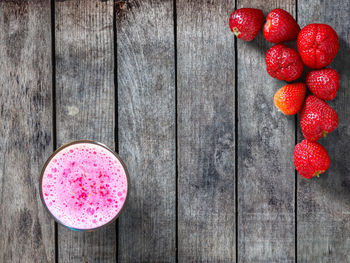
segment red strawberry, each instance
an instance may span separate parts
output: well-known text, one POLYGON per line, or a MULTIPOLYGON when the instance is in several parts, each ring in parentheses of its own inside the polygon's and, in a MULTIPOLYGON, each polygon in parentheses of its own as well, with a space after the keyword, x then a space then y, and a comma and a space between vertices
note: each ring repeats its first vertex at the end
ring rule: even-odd
POLYGON ((331 26, 324 24, 309 24, 302 29, 299 33, 297 39, 297 47, 300 55, 305 65, 311 68, 322 68, 328 66, 332 61, 338 52, 339 46, 338 36, 331 26))
POLYGON ((306 87, 304 83, 292 83, 294 84, 290 84, 286 85, 277 91, 274 96, 274 102, 276 106, 280 111, 286 115, 293 115, 297 113, 300 109, 303 103, 305 97, 306 91, 306 87))
POLYGON ((333 69, 319 69, 321 70, 316 70, 309 72, 306 78, 306 83, 314 95, 321 99, 326 100, 331 100, 335 98, 336 96, 337 91, 339 88, 339 75, 337 71, 333 69))
POLYGON ((286 11, 278 8, 273 10, 267 15, 265 23, 263 27, 263 33, 266 40, 273 43, 277 43, 287 41, 295 40, 300 30, 300 28, 296 21, 291 14, 286 11))
POLYGON ((263 23, 264 19, 264 15, 262 11, 258 9, 250 8, 242 8, 234 11, 231 15, 229 19, 229 25, 231 30, 238 38, 246 41, 250 41, 254 39, 258 33, 263 23))
POLYGON ((320 144, 316 142, 311 142, 304 140, 295 146, 294 155, 294 164, 296 169, 301 176, 307 179, 311 179, 313 177, 323 173, 329 168, 330 164, 330 159, 328 154, 324 147, 320 144))
POLYGON ((297 79, 301 76, 303 69, 303 64, 299 55, 295 50, 286 46, 282 44, 278 44, 271 47, 266 54, 265 58, 266 66, 267 71, 269 75, 280 80, 292 81, 297 79))
POLYGON ((336 129, 338 125, 338 116, 334 109, 331 108, 327 103, 313 95, 309 95, 306 99, 304 104, 300 112, 300 117, 301 129, 305 139, 311 141, 315 141, 336 129))

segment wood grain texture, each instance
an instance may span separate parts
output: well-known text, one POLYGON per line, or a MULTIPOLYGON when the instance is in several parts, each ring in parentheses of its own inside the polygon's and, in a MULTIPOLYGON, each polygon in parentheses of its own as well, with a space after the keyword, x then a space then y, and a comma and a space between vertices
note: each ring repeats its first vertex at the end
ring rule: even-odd
MULTIPOLYGON (((295 141, 295 122, 294 115, 288 118, 278 111, 273 102, 274 93, 286 83, 272 78, 267 74, 264 57, 266 52, 271 45, 265 40, 260 30, 258 37, 251 42, 238 41, 238 122, 238 256, 239 262, 295 262, 295 230, 294 226, 295 218, 295 174, 293 162, 293 153, 295 141)), ((265 15, 275 8, 283 8, 295 16, 295 1, 254 1, 238 0, 238 8, 246 6, 262 9, 265 15)))
MULTIPOLYGON (((297 219, 298 235, 298 262, 350 262, 349 248, 350 244, 350 165, 349 161, 350 145, 350 109, 349 105, 350 97, 350 32, 349 28, 350 14, 350 1, 322 1, 316 0, 310 1, 298 0, 298 20, 301 27, 311 23, 326 23, 333 27, 338 34, 340 42, 340 49, 335 59, 329 67, 338 70, 340 77, 340 88, 336 98, 329 103, 337 112, 339 116, 339 125, 336 131, 318 141, 327 149, 331 159, 331 164, 329 170, 318 178, 306 180, 298 176, 298 215, 297 219)), ((303 136, 298 136, 300 142, 303 136)))
MULTIPOLYGON (((58 146, 76 139, 87 139, 98 140, 114 149, 114 72, 113 31, 113 1, 57 1, 55 7, 56 51, 56 80, 57 142, 58 146)), ((113 224, 107 227, 91 233, 74 232, 58 226, 58 262, 116 262, 116 226, 113 224)))
POLYGON ((126 208, 119 220, 119 231, 118 254, 119 262, 175 262, 176 210, 176 198, 175 123, 175 75, 173 5, 173 1, 158 1, 144 0, 142 1, 120 1, 116 3, 117 21, 118 91, 118 131, 119 151, 128 166, 131 179, 130 197, 126 208))
POLYGON ((177 4, 177 30, 178 78, 178 167, 179 171, 178 180, 178 254, 179 262, 235 262, 235 143, 234 139, 235 121, 235 64, 234 38, 230 32, 227 21, 230 13, 234 8, 234 1, 191 1, 179 0, 177 4))
POLYGON ((45 210, 40 199, 39 186, 40 169, 52 150, 52 123, 51 82, 52 78, 50 1, 0 1, 0 132, 0 256, 0 262, 53 262, 55 257, 54 228, 54 222, 45 210))

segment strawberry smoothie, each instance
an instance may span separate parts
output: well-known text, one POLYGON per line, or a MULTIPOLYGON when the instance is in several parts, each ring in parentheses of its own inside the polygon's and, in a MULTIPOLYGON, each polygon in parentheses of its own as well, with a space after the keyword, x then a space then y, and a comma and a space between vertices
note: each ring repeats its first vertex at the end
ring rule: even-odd
POLYGON ((128 179, 127 172, 125 167, 116 154, 103 145, 92 141, 78 141, 62 147, 52 155, 44 167, 42 172, 41 189, 42 199, 49 211, 57 221, 71 229, 78 230, 89 230, 97 228, 108 223, 117 217, 122 209, 128 193, 128 179))

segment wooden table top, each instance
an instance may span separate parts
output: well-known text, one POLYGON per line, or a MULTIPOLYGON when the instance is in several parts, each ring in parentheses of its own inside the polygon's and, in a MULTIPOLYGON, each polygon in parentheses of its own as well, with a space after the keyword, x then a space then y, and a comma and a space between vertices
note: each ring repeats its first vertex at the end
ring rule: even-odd
POLYGON ((350 2, 345 0, 331 1, 315 0, 259 1, 255 0, 163 1, 158 0, 102 1, 59 1, 39 0, 35 1, 1 0, 0 8, 0 262, 297 262, 350 262, 350 125, 350 26, 350 2), (253 42, 236 41, 228 26, 228 17, 236 6, 261 8, 265 14, 277 7, 285 9, 294 15, 301 27, 313 22, 326 23, 334 27, 340 38, 340 51, 331 66, 340 72, 341 86, 336 99, 329 104, 338 112, 340 123, 338 129, 320 141, 330 153, 331 165, 328 171, 318 179, 306 180, 296 174, 293 163, 294 144, 302 139, 296 117, 285 117, 273 106, 273 95, 284 83, 267 76, 264 61, 264 54, 270 46, 260 33, 253 42), (117 223, 91 233, 74 232, 57 225, 44 209, 39 196, 39 178, 41 167, 56 147, 76 139, 91 139, 100 141, 115 149, 126 162, 131 176, 131 192, 128 204, 117 223))

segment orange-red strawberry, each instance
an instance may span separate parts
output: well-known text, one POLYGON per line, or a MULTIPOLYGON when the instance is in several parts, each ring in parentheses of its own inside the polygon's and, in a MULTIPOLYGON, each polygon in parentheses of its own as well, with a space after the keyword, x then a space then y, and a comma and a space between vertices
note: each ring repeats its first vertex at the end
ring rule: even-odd
POLYGON ((258 9, 250 8, 242 8, 234 11, 231 15, 229 19, 229 25, 231 30, 238 38, 246 41, 250 41, 254 39, 262 26, 264 19, 264 15, 262 11, 258 9))
POLYGON ((311 68, 319 69, 328 66, 332 61, 338 52, 339 46, 338 36, 331 26, 324 24, 309 24, 302 29, 299 33, 297 39, 297 45, 298 51, 305 65, 311 68))
POLYGON ((291 81, 298 79, 301 75, 303 71, 303 64, 301 59, 298 53, 293 49, 286 46, 282 44, 278 44, 271 47, 267 52, 265 58, 266 65, 266 69, 269 75, 280 80, 291 81))
POLYGON ((327 103, 313 95, 309 95, 306 99, 304 104, 300 112, 300 120, 301 128, 304 138, 312 142, 316 141, 320 138, 333 131, 337 128, 338 124, 338 116, 334 109, 331 108, 327 103))
POLYGON ((300 109, 303 103, 305 97, 306 91, 306 85, 303 83, 292 83, 294 84, 289 84, 284 86, 275 93, 274 98, 274 102, 276 106, 280 111, 286 115, 293 115, 297 113, 300 109))
POLYGON ((267 15, 265 23, 263 27, 263 34, 266 40, 273 43, 277 43, 282 42, 295 40, 300 30, 300 28, 296 21, 291 14, 286 11, 278 8, 273 10, 267 15))
POLYGON ((321 99, 326 100, 331 100, 335 98, 338 90, 339 88, 339 75, 337 71, 333 69, 327 69, 329 68, 325 69, 316 70, 309 72, 306 78, 306 83, 307 85, 314 95, 321 99))
POLYGON ((316 142, 311 142, 304 140, 295 146, 294 155, 294 164, 296 169, 301 176, 307 179, 311 179, 313 177, 323 173, 329 168, 330 164, 330 159, 328 154, 324 147, 320 144, 316 142))

